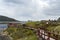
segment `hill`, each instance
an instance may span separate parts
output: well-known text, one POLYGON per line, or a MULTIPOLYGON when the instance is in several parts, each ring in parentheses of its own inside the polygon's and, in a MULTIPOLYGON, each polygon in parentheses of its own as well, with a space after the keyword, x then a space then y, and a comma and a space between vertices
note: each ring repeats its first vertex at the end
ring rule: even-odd
POLYGON ((4 16, 0 15, 0 21, 17 21, 19 20, 15 20, 15 19, 4 16))

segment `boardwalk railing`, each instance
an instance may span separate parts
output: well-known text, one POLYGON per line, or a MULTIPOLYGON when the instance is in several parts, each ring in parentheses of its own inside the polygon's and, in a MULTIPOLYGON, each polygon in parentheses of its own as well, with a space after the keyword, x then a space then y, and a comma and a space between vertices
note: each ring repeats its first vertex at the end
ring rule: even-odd
POLYGON ((53 32, 55 31, 51 32, 50 30, 50 32, 41 28, 39 28, 36 32, 36 33, 38 37, 38 38, 42 38, 42 40, 60 40, 59 38, 59 34, 58 36, 59 32, 53 32))
POLYGON ((59 32, 56 32, 52 31, 54 32, 48 31, 47 30, 40 28, 38 29, 27 27, 24 28, 30 29, 35 31, 39 40, 56 40, 60 40, 60 37, 59 32), (41 38, 42 39, 40 39, 40 38, 41 38))

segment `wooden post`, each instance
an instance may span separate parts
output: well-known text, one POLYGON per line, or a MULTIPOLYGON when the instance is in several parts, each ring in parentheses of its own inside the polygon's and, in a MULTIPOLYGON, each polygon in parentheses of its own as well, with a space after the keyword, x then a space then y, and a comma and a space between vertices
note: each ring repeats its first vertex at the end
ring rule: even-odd
POLYGON ((57 35, 55 37, 56 40, 60 40, 58 39, 59 33, 60 32, 57 32, 57 35))
POLYGON ((38 40, 40 40, 41 36, 40 33, 41 35, 40 30, 40 28, 38 28, 36 33, 37 35, 38 40))
POLYGON ((55 38, 55 40, 58 40, 58 35, 56 35, 55 38))
POLYGON ((53 38, 55 39, 56 34, 53 34, 53 38))
POLYGON ((45 33, 46 29, 44 29, 44 40, 45 38, 45 33))
POLYGON ((48 36, 47 40, 50 40, 50 36, 51 34, 52 33, 48 32, 48 36))

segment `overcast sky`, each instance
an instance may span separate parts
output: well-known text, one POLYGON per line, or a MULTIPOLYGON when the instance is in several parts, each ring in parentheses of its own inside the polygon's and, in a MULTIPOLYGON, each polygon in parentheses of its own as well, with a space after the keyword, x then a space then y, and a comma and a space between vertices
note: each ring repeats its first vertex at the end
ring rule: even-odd
POLYGON ((60 17, 60 0, 0 0, 0 15, 2 15, 10 17, 21 21, 34 20, 43 20, 54 19, 58 19, 56 18, 60 17))

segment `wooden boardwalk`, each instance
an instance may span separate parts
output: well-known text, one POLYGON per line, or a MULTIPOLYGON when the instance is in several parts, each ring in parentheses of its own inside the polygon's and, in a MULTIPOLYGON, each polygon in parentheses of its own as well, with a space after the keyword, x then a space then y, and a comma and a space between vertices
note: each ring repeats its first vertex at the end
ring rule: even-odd
POLYGON ((43 40, 60 40, 58 36, 60 35, 53 33, 52 33, 48 31, 42 29, 38 29, 36 32, 37 36, 39 39, 40 40, 41 37, 42 39, 43 40))
POLYGON ((30 29, 35 31, 37 36, 38 40, 59 40, 58 37, 60 35, 54 34, 54 32, 52 33, 48 31, 41 28, 37 29, 32 28, 28 27, 27 29, 30 29), (51 37, 51 35, 52 35, 52 36, 51 37))

